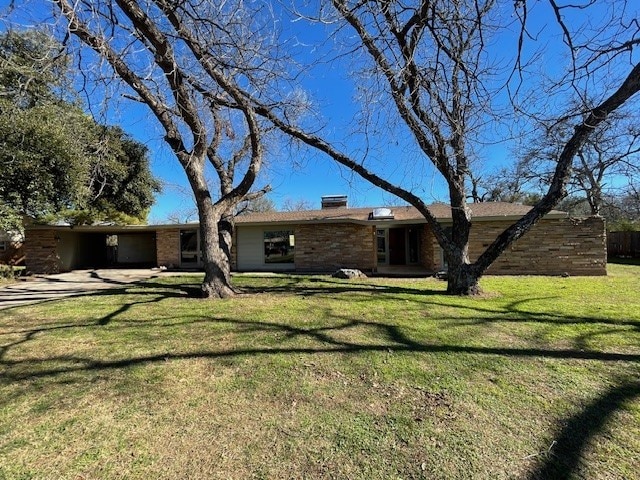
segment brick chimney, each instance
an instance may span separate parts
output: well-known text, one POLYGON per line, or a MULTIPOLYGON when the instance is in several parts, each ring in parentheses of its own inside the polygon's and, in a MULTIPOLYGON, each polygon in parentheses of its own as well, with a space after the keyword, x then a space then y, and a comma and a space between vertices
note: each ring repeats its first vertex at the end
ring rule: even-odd
POLYGON ((347 195, 327 195, 321 197, 321 209, 348 208, 347 195))

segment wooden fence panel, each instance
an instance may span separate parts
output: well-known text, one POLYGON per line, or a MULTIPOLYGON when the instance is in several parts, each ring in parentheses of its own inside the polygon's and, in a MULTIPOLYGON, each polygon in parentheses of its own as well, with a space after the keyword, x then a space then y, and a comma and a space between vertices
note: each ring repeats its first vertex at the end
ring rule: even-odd
POLYGON ((607 252, 609 256, 640 257, 640 231, 624 231, 622 232, 608 232, 607 237, 607 252))

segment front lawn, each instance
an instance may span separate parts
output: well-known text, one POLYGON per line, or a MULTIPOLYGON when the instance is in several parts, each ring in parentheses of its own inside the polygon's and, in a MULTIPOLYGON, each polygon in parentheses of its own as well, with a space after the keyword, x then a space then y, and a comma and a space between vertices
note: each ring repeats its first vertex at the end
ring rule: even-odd
POLYGON ((489 277, 482 280, 483 296, 475 299, 442 295, 445 284, 436 280, 377 279, 346 281, 325 277, 240 275, 234 281, 246 292, 237 298, 221 301, 204 301, 188 297, 198 284, 199 277, 169 277, 99 294, 0 311, 0 479, 52 478, 201 479, 289 478, 404 479, 572 478, 607 479, 639 478, 640 458, 640 265, 610 265, 610 276, 597 278, 489 277))

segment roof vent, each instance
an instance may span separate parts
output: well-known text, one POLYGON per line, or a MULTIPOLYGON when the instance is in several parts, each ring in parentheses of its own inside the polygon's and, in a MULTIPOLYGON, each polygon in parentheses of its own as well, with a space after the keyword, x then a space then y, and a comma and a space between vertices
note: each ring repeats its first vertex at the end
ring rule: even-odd
POLYGON ((370 213, 369 218, 372 220, 381 220, 394 219, 394 215, 391 209, 387 208, 376 208, 370 213))
POLYGON ((347 195, 328 195, 321 197, 321 209, 343 208, 347 207, 347 195))

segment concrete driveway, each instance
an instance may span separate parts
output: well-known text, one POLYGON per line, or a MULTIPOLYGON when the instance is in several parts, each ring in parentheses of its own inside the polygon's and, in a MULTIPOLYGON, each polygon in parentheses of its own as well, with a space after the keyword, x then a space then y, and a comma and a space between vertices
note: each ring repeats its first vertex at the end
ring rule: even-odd
POLYGON ((66 273, 36 276, 4 286, 0 286, 0 309, 53 300, 66 297, 87 294, 100 290, 120 287, 161 275, 161 271, 149 269, 98 269, 96 270, 79 270, 66 273))

